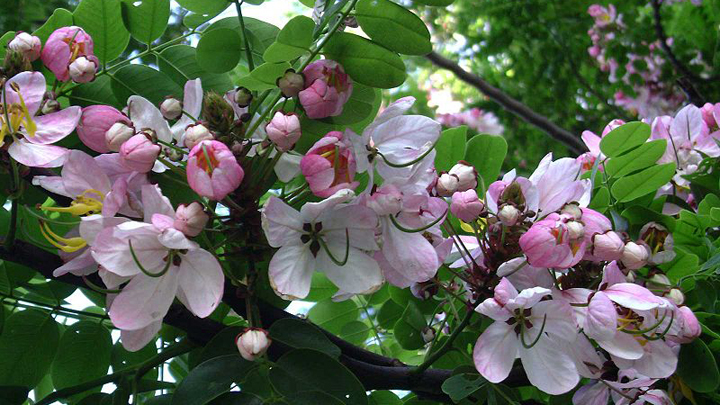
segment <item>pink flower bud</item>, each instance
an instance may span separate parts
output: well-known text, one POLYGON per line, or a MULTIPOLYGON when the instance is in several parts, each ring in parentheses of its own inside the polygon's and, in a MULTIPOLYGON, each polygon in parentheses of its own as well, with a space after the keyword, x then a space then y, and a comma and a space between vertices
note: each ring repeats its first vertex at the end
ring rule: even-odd
POLYGON ((131 123, 127 123, 119 121, 112 125, 105 134, 106 145, 110 151, 119 151, 125 142, 135 135, 135 131, 131 123))
POLYGON ((194 124, 189 126, 188 126, 185 132, 183 140, 184 140, 184 144, 188 149, 192 149, 199 143, 206 140, 213 140, 214 136, 213 135, 208 128, 201 124, 194 124))
POLYGON ((37 37, 24 32, 18 32, 13 40, 8 43, 7 48, 16 52, 22 53, 31 62, 36 60, 40 57, 42 44, 40 39, 37 37))
POLYGON ((616 232, 612 231, 608 231, 602 234, 595 234, 592 238, 592 255, 599 260, 606 261, 611 261, 620 260, 625 246, 624 242, 616 232))
POLYGON ((230 149, 223 143, 212 140, 204 140, 193 147, 189 155, 186 167, 188 183, 193 190, 200 195, 215 200, 221 200, 240 186, 245 173, 230 149))
POLYGON ((275 113, 270 123, 266 126, 265 130, 268 137, 275 145, 278 150, 284 152, 291 150, 300 137, 301 133, 300 121, 297 115, 293 113, 285 114, 279 111, 275 113))
POLYGON ((477 178, 478 174, 474 167, 470 164, 464 161, 460 161, 451 168, 448 174, 456 176, 458 180, 458 183, 456 191, 465 191, 470 189, 474 189, 478 186, 477 178))
POLYGON ((681 330, 679 336, 679 341, 682 343, 688 343, 701 335, 702 329, 698 320, 691 309, 686 306, 682 306, 677 309, 680 314, 681 326, 681 330))
POLYGON ((516 207, 512 205, 507 204, 502 207, 498 213, 498 218, 504 226, 514 226, 517 222, 521 214, 521 213, 516 207))
POLYGON ((444 197, 449 197, 453 195, 458 189, 458 185, 459 181, 457 176, 447 173, 443 173, 438 177, 435 188, 438 195, 444 197))
POLYGON ((529 264, 534 267, 545 268, 568 268, 573 266, 581 260, 585 252, 586 243, 583 237, 584 229, 580 223, 565 215, 560 215, 556 213, 552 213, 544 219, 534 223, 530 229, 520 237, 519 244, 522 250, 526 254, 529 264))
POLYGON ((713 114, 715 106, 710 103, 705 103, 701 109, 700 109, 703 119, 709 128, 713 129, 718 125, 713 114))
POLYGON ((685 297, 681 290, 677 288, 671 288, 669 292, 666 294, 667 298, 671 300, 674 304, 679 306, 683 304, 685 300, 685 297))
POLYGON ((281 91, 283 95, 288 98, 297 96, 299 92, 303 90, 305 86, 305 79, 302 74, 298 74, 292 70, 288 70, 282 77, 278 79, 277 84, 281 91))
POLYGON ((450 209, 453 214, 462 221, 470 223, 478 218, 485 208, 484 203, 479 199, 475 190, 470 188, 469 190, 462 192, 456 192, 453 194, 450 209))
POLYGON ((171 97, 167 97, 160 105, 160 110, 164 118, 168 120, 174 120, 179 119, 183 112, 183 107, 181 102, 177 98, 171 97))
POLYGON ((578 205, 577 203, 567 203, 561 210, 561 214, 564 214, 569 216, 575 219, 576 220, 580 220, 582 217, 582 211, 578 205))
POLYGON ((263 355, 271 345, 272 341, 268 336, 268 332, 263 329, 255 328, 248 328, 236 337, 236 345, 241 356, 248 361, 253 361, 258 357, 263 355))
POLYGON ((341 65, 334 61, 325 59, 314 62, 307 66, 303 72, 305 79, 305 89, 298 93, 300 102, 305 110, 308 117, 312 119, 317 119, 340 115, 346 102, 350 97, 353 87, 351 78, 345 72, 341 65))
POLYGON ((147 173, 152 169, 161 149, 159 145, 153 144, 143 133, 132 137, 121 146, 120 151, 122 162, 127 168, 142 173, 147 173))
POLYGON ((646 246, 630 241, 625 244, 621 258, 622 264, 627 268, 632 270, 641 268, 646 264, 649 257, 649 251, 646 246))
POLYGON ((390 215, 394 215, 401 211, 402 207, 402 193, 393 185, 388 184, 380 187, 367 199, 367 206, 373 210, 378 216, 390 215))
POLYGON ((176 211, 173 227, 183 233, 187 236, 192 237, 196 236, 201 233, 209 219, 208 215, 204 211, 202 205, 196 202, 194 202, 189 205, 180 204, 176 211))
POLYGON ((97 67, 97 61, 93 53, 93 43, 92 39, 81 27, 74 26, 60 28, 54 31, 47 40, 42 50, 41 56, 42 60, 46 67, 53 72, 58 80, 65 82, 71 79, 68 69, 71 63, 80 57, 85 57, 95 62, 97 67))
MULTIPOLYGON (((87 146, 93 150, 100 153, 106 153, 112 151, 119 151, 120 145, 134 134, 134 130, 130 126, 132 124, 128 117, 115 108, 107 105, 93 105, 82 108, 82 115, 77 130, 78 135, 81 141, 87 146), (111 148, 107 140, 107 134, 116 122, 130 131, 125 131, 127 136, 115 148, 111 148)), ((119 130, 117 127, 113 132, 112 140, 116 137, 119 130)))
POLYGON ((353 189, 358 186, 359 182, 353 181, 356 170, 356 164, 353 151, 347 145, 344 140, 344 133, 337 131, 331 131, 315 143, 302 159, 300 163, 300 168, 307 181, 312 192, 318 197, 327 198, 342 189, 353 189))
POLYGON ((69 75, 73 82, 80 83, 86 83, 94 80, 97 67, 97 63, 94 61, 85 57, 79 57, 72 62, 69 66, 69 75))
POLYGON ((577 241, 584 238, 585 228, 583 224, 577 221, 568 221, 566 224, 568 235, 571 241, 577 241))

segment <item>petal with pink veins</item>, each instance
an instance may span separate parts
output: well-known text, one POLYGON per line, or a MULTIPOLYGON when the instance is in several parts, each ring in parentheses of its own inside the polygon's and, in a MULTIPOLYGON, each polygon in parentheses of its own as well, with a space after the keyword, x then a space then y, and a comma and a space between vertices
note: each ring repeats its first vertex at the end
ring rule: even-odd
POLYGON ((34 137, 29 135, 24 129, 20 131, 29 142, 36 144, 52 144, 64 138, 75 130, 81 117, 81 108, 78 106, 72 106, 56 112, 45 115, 39 116, 33 118, 37 127, 34 137))
POLYGON ((125 286, 112 303, 109 311, 109 315, 113 325, 122 330, 135 330, 143 328, 162 319, 166 314, 176 295, 179 280, 177 267, 172 266, 166 274, 160 277, 150 277, 142 273, 137 275, 125 286))
POLYGON ((63 165, 68 151, 66 148, 53 145, 44 145, 34 144, 29 142, 24 138, 11 143, 7 151, 13 159, 26 166, 33 167, 44 167, 42 168, 58 167, 63 165))
POLYGON ((306 297, 309 292, 313 273, 315 266, 315 260, 309 248, 299 243, 299 239, 296 244, 286 245, 280 248, 273 256, 269 264, 268 273, 271 285, 278 295, 292 299, 297 299, 306 297))
POLYGON ((473 360, 476 368, 482 376, 492 383, 498 383, 507 378, 512 368, 513 363, 518 356, 518 349, 519 343, 512 326, 508 325, 503 322, 495 322, 488 327, 480 336, 477 340, 473 352, 473 360))
POLYGON ((178 269, 179 275, 179 285, 184 295, 185 301, 191 311, 197 316, 201 318, 207 317, 214 311, 223 295, 224 281, 224 274, 222 269, 216 258, 210 253, 202 249, 198 249, 181 256, 182 261, 178 269))

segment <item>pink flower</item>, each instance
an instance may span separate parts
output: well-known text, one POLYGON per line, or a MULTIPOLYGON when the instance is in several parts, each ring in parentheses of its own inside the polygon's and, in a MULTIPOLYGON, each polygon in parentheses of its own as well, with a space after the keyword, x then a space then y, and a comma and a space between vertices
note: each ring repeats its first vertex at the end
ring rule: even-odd
MULTIPOLYGON (((82 109, 82 115, 77 128, 77 132, 80 139, 86 146, 99 153, 106 153, 111 151, 107 141, 106 134, 114 124, 119 122, 128 127, 133 124, 127 116, 112 106, 104 105, 92 105, 82 109)), ((130 127, 130 132, 134 132, 130 127)))
POLYGON ((471 189, 475 189, 478 184, 477 180, 478 174, 475 168, 470 164, 464 161, 460 161, 452 167, 448 173, 451 176, 458 178, 457 191, 465 191, 471 189))
POLYGON ((556 268, 561 268, 565 269, 573 266, 581 260, 585 252, 586 244, 584 237, 584 226, 579 222, 572 219, 566 215, 552 213, 544 219, 533 224, 531 228, 519 238, 520 246, 527 257, 530 264, 535 267, 556 268))
POLYGON ((268 332, 262 329, 252 328, 248 328, 236 337, 236 345, 241 356, 248 361, 254 361, 257 357, 261 356, 266 352, 272 341, 268 336, 268 332))
POLYGON ((595 234, 592 238, 592 248, 590 252, 592 256, 598 260, 607 261, 615 261, 621 259, 625 244, 619 235, 613 231, 608 231, 604 233, 595 234))
POLYGON ((139 134, 132 137, 121 146, 120 154, 123 164, 132 170, 142 173, 147 173, 152 169, 161 149, 159 145, 154 144, 145 134, 139 134))
POLYGON ((315 143, 302 159, 300 163, 300 168, 307 181, 312 192, 319 197, 329 197, 339 190, 344 189, 354 189, 359 183, 353 180, 355 175, 356 165, 353 151, 345 144, 345 135, 338 131, 331 131, 315 143))
POLYGON ((478 218, 480 214, 484 211, 485 207, 484 203, 479 199, 475 190, 470 188, 469 190, 462 192, 457 192, 453 194, 450 208, 452 213, 461 220, 469 223, 478 218))
POLYGON ((515 359, 519 356, 531 384, 543 391, 552 395, 557 395, 570 391, 579 381, 579 375, 572 358, 568 355, 567 348, 577 336, 577 330, 574 324, 571 307, 562 301, 552 300, 541 301, 544 297, 551 296, 551 291, 541 287, 526 289, 519 293, 507 279, 503 278, 495 288, 495 296, 486 300, 477 307, 476 311, 495 320, 478 338, 473 353, 475 366, 482 376, 492 383, 499 383, 509 375, 515 359))
POLYGON ((70 80, 69 66, 79 57, 84 57, 93 62, 98 66, 99 64, 97 59, 93 54, 93 40, 81 27, 74 26, 60 28, 54 31, 50 36, 46 42, 41 55, 42 60, 46 67, 53 72, 58 80, 65 82, 70 80))
POLYGON ((184 88, 182 107, 183 112, 174 125, 170 128, 173 138, 181 144, 185 144, 183 137, 188 126, 195 123, 192 118, 199 119, 202 110, 203 92, 201 78, 187 81, 184 88))
POLYGON ((30 62, 34 61, 40 57, 41 49, 42 46, 41 41, 38 37, 24 32, 18 32, 14 38, 8 43, 7 48, 16 52, 23 53, 30 62))
POLYGON ((187 179, 191 188, 200 195, 215 200, 221 200, 240 186, 244 176, 244 171, 233 154, 225 144, 217 141, 206 140, 197 144, 190 152, 187 163, 187 179))
POLYGON ((120 329, 131 331, 142 329, 162 320, 177 294, 190 311, 202 318, 209 316, 218 305, 223 294, 224 276, 222 269, 213 255, 188 239, 182 232, 174 228, 175 213, 167 198, 163 196, 157 186, 147 184, 142 190, 145 222, 127 222, 104 230, 98 235, 92 250, 92 255, 103 268, 130 281, 115 298, 108 313, 114 325, 120 329), (137 259, 136 264, 131 248, 137 259))
POLYGON ((298 96, 301 104, 305 110, 308 117, 312 119, 317 119, 340 115, 342 113, 343 107, 352 93, 353 86, 352 80, 344 71, 341 65, 334 61, 325 59, 314 62, 309 65, 304 69, 303 73, 305 77, 305 89, 301 91, 298 96))
POLYGON ((552 152, 543 158, 537 168, 529 178, 537 190, 538 196, 538 212, 541 217, 558 210, 566 204, 572 202, 577 202, 580 207, 587 206, 590 200, 591 187, 590 180, 578 180, 581 169, 581 165, 573 158, 561 158, 552 162, 552 152))
POLYGON ((266 126, 265 130, 269 139, 273 142, 279 151, 286 152, 291 149, 299 139, 301 135, 301 130, 299 117, 293 113, 285 114, 279 111, 275 113, 270 123, 266 126))
POLYGON ((339 191, 324 201, 305 204, 299 212, 276 197, 271 196, 262 214, 262 222, 264 231, 270 246, 279 248, 270 261, 268 273, 271 285, 279 296, 291 298, 304 298, 309 293, 313 272, 318 271, 323 273, 344 292, 352 294, 361 294, 375 291, 384 281, 378 263, 366 252, 379 250, 375 238, 375 230, 377 226, 377 217, 371 209, 358 205, 349 205, 343 204, 355 195, 351 190, 344 189, 339 191))
POLYGON ((13 159, 24 165, 32 167, 57 167, 62 165, 68 150, 51 144, 61 140, 71 133, 76 127, 81 116, 81 108, 76 106, 52 113, 37 116, 46 90, 46 82, 42 73, 26 71, 18 74, 6 82, 4 89, 4 95, 8 109, 7 114, 11 122, 5 122, 6 114, 0 114, 0 148, 6 142, 9 134, 11 143, 7 151, 13 159))
POLYGON ((174 228, 182 232, 187 236, 193 237, 198 235, 201 233, 209 219, 208 215, 204 211, 203 207, 200 203, 194 202, 189 205, 180 204, 178 207, 175 214, 175 219, 173 225, 174 228))

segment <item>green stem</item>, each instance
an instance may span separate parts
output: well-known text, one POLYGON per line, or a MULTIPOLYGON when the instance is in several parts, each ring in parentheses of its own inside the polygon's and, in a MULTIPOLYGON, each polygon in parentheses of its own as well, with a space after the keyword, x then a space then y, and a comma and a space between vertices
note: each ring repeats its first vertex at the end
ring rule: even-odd
POLYGON ((254 63, 252 57, 252 50, 251 50, 244 22, 244 17, 243 19, 241 7, 243 1, 234 0, 238 16, 240 27, 243 34, 244 45, 247 59, 248 59, 248 67, 250 71, 254 70, 254 63))
POLYGON ((453 342, 458 338, 460 334, 470 322, 474 311, 472 308, 467 311, 465 316, 449 337, 441 347, 427 357, 417 368, 413 370, 414 375, 420 374, 432 365, 436 361, 452 348, 453 342))

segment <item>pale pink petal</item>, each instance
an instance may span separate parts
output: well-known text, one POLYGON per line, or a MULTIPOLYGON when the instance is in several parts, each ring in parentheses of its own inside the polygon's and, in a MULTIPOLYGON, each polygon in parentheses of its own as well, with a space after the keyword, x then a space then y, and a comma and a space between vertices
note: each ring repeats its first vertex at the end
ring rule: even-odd
POLYGON ((640 310, 648 310, 656 308, 664 303, 644 287, 631 283, 619 283, 611 286, 604 290, 604 293, 614 302, 629 309, 640 310))
POLYGON ((496 321, 504 322, 509 319, 513 316, 512 312, 511 312, 499 303, 493 298, 487 298, 475 308, 475 312, 476 311, 496 321))
POLYGON ((46 91, 47 91, 45 78, 42 73, 33 71, 25 71, 13 76, 5 85, 6 101, 8 105, 20 103, 20 99, 15 91, 10 84, 15 83, 19 88, 20 93, 31 116, 34 116, 39 109, 46 91))
POLYGON ((677 366, 678 356, 663 340, 656 340, 654 341, 649 341, 643 346, 644 354, 640 359, 634 361, 633 367, 641 374, 651 378, 666 378, 673 374, 677 366))
POLYGON ((400 230, 389 221, 383 221, 383 255, 392 263, 397 263, 400 265, 395 268, 406 278, 418 282, 423 282, 428 280, 436 274, 439 266, 439 261, 435 249, 429 241, 420 233, 407 233, 400 230))
POLYGON ((609 388, 600 382, 593 382, 578 389, 572 397, 573 405, 607 405, 609 398, 609 388))
POLYGON ((532 348, 528 349, 521 346, 519 348, 519 355, 529 380, 531 384, 546 393, 553 395, 559 395, 567 392, 571 390, 576 386, 580 379, 573 361, 567 354, 563 346, 555 340, 547 336, 542 336, 532 348))
MULTIPOLYGON (((105 286, 109 289, 116 289, 123 284, 131 280, 133 277, 119 276, 114 273, 110 272, 103 268, 99 266, 98 274, 105 286)), ((112 297, 112 293, 107 295, 108 299, 112 297)))
POLYGON ((159 242, 168 249, 183 250, 194 250, 199 248, 198 244, 188 239, 187 236, 180 231, 174 228, 168 228, 163 231, 158 237, 159 242))
POLYGON ((268 273, 271 285, 278 295, 292 299, 305 298, 309 292, 312 279, 312 275, 315 268, 315 260, 309 248, 300 244, 294 245, 286 245, 280 248, 274 255, 269 264, 268 273))
POLYGON ((107 228, 98 234, 92 249, 92 254, 96 261, 108 270, 122 276, 131 276, 141 272, 130 253, 130 240, 136 256, 138 260, 147 271, 155 273, 161 270, 165 265, 164 259, 168 253, 168 249, 159 242, 157 238, 158 232, 149 224, 143 224, 147 227, 132 229, 132 236, 123 235, 119 228, 130 223, 126 223, 112 228, 107 228))
MULTIPOLYGON (((371 292, 381 285, 384 281, 380 268, 376 261, 371 257, 365 253, 355 248, 351 247, 348 252, 348 258, 347 263, 343 266, 339 266, 331 260, 323 248, 318 252, 316 262, 316 270, 323 273, 337 286, 342 290, 349 293, 360 294, 371 292)), ((340 260, 344 259, 344 251, 342 256, 335 255, 336 259, 340 260)), ((338 251, 330 247, 334 253, 338 251)))
POLYGON ((492 383, 498 383, 507 378, 518 355, 518 349, 519 343, 512 326, 508 325, 503 322, 495 322, 488 327, 480 336, 476 342, 473 352, 473 360, 476 368, 482 376, 492 383))
POLYGON ((128 98, 128 115, 134 125, 136 131, 141 131, 145 129, 152 129, 160 140, 167 142, 172 141, 172 134, 168 124, 163 117, 159 109, 153 103, 140 96, 134 95, 128 98))
POLYGON ((32 144, 24 138, 9 144, 8 152, 13 159, 26 166, 33 167, 57 167, 62 166, 65 160, 68 150, 63 147, 52 145, 42 145, 32 144))
POLYGON ((98 214, 82 217, 81 218, 81 222, 79 226, 79 235, 91 246, 93 245, 99 233, 105 229, 130 221, 129 219, 121 217, 108 217, 98 214))
POLYGON ((80 255, 75 257, 53 271, 53 277, 59 277, 65 274, 69 273, 80 276, 91 274, 97 271, 97 264, 93 258, 89 249, 85 249, 80 255))
POLYGON ((617 313, 614 305, 607 295, 601 292, 597 292, 592 298, 589 304, 584 326, 584 331, 590 338, 602 340, 608 340, 613 338, 617 332, 617 313))
POLYGON ((197 316, 201 318, 207 317, 214 311, 223 295, 224 279, 224 274, 222 269, 216 258, 210 253, 202 249, 198 249, 181 256, 182 261, 179 268, 179 284, 184 296, 189 309, 197 316))
POLYGON ((168 198, 162 195, 160 188, 156 185, 149 184, 142 187, 142 201, 144 212, 144 222, 151 222, 153 214, 162 214, 172 218, 175 218, 175 212, 168 198))
MULTIPOLYGON (((103 198, 110 191, 111 187, 110 181, 95 160, 89 155, 84 152, 77 150, 71 150, 67 155, 66 161, 61 172, 65 190, 74 198, 89 190, 94 190, 100 193, 103 198)), ((98 198, 97 193, 92 193, 87 196, 94 198, 98 198)))
POLYGON ((37 130, 34 136, 29 136, 25 130, 21 130, 21 133, 25 134, 25 139, 34 144, 49 144, 54 143, 64 138, 75 130, 80 119, 81 115, 81 108, 77 106, 72 106, 57 112, 35 117, 34 118, 37 130))
POLYGON ((605 340, 597 341, 598 345, 612 355, 627 360, 634 360, 642 357, 644 353, 642 347, 632 335, 622 332, 618 332, 614 338, 610 340, 605 340))
POLYGON ((121 342, 123 346, 127 351, 134 352, 138 351, 143 348, 156 337, 162 326, 162 321, 157 321, 143 328, 136 330, 121 330, 121 342))
POLYGON ((494 299, 503 306, 513 299, 518 296, 518 292, 515 288, 510 282, 507 278, 502 278, 498 284, 494 289, 494 299))
POLYGON ((353 191, 348 189, 343 189, 336 192, 332 195, 324 200, 316 203, 306 203, 300 210, 303 223, 309 223, 314 222, 324 213, 328 212, 337 205, 348 201, 354 197, 355 195, 353 191))
POLYGON ((121 293, 115 298, 109 311, 110 319, 117 328, 125 330, 135 330, 143 328, 154 322, 162 320, 173 301, 178 288, 178 269, 173 265, 166 274, 160 277, 149 277, 142 273, 137 275, 123 288, 121 293))
POLYGON ((173 227, 175 219, 169 216, 162 214, 153 214, 151 220, 153 226, 160 231, 164 231, 169 228, 173 227))
POLYGON ((300 213, 275 196, 271 196, 268 201, 263 211, 262 222, 264 231, 269 243, 271 247, 279 247, 291 240, 300 238, 300 232, 302 232, 303 223, 300 217, 300 213))

